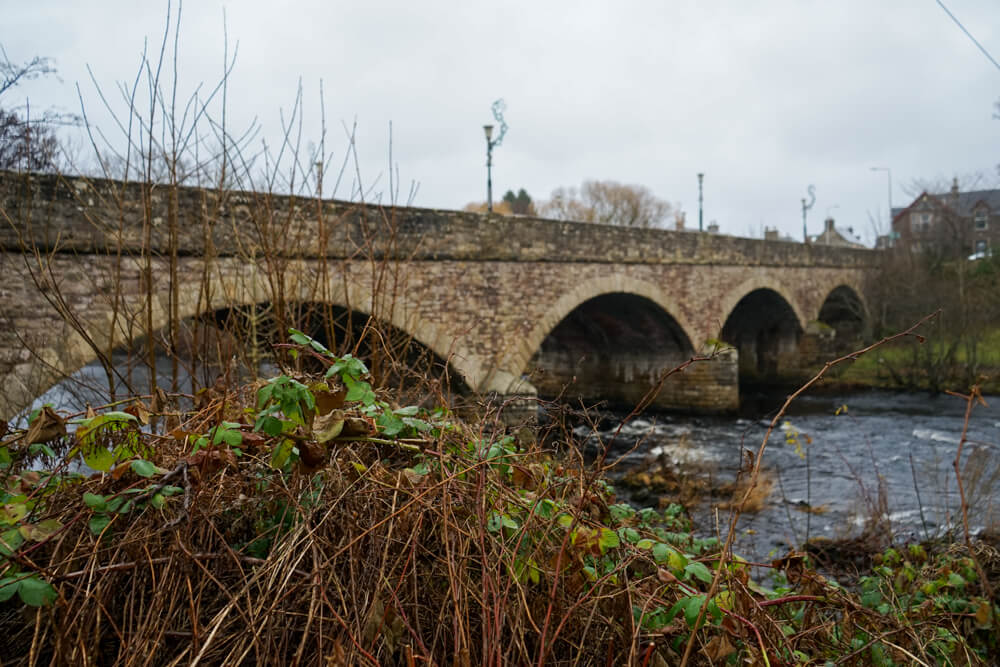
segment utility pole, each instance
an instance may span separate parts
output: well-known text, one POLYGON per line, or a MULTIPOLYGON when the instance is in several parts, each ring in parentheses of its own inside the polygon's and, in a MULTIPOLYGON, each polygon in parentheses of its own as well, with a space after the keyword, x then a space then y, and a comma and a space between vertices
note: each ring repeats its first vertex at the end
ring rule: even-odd
POLYGON ((699 172, 697 175, 699 192, 698 198, 699 208, 699 232, 703 232, 703 181, 704 173, 699 172))

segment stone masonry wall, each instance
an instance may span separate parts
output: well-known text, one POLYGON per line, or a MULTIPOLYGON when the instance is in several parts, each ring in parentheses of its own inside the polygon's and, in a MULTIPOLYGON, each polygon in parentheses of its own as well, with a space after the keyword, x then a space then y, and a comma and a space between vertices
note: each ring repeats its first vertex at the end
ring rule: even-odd
MULTIPOLYGON (((597 295, 620 292, 644 296, 673 316, 697 351, 718 334, 736 303, 752 289, 771 288, 787 300, 802 326, 816 317, 829 292, 844 284, 862 295, 866 269, 877 257, 875 253, 704 235, 414 209, 386 209, 385 216, 396 221, 394 243, 378 208, 288 199, 261 202, 255 195, 237 193, 220 202, 213 193, 182 189, 177 200, 183 223, 178 230, 177 314, 182 318, 233 305, 269 302, 279 293, 287 300, 323 301, 373 313, 406 331, 447 360, 478 391, 516 392, 530 360, 547 334, 578 305, 597 295), (310 222, 277 222, 297 205, 310 222), (273 245, 270 262, 261 257, 267 244, 273 245), (327 260, 309 254, 325 247, 327 260), (322 225, 316 218, 319 205, 324 211, 322 225)), ((14 224, 0 225, 0 385, 0 417, 8 418, 61 376, 96 358, 96 352, 141 336, 145 331, 141 246, 139 186, 35 176, 30 182, 0 172, 0 209, 14 224), (123 206, 110 205, 115 190, 123 206)), ((162 254, 152 259, 154 330, 166 325, 170 298, 164 216, 153 215, 153 246, 162 254)), ((171 194, 153 189, 153 214, 165 212, 171 194)), ((721 367, 697 373, 729 377, 721 367)))

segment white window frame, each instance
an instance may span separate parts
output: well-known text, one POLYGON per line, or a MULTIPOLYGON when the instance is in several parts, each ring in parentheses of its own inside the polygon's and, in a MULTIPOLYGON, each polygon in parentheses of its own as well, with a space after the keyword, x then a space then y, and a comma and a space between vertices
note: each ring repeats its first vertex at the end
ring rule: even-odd
POLYGON ((977 231, 984 231, 988 229, 988 225, 989 215, 987 211, 983 210, 979 210, 974 213, 974 229, 977 231))

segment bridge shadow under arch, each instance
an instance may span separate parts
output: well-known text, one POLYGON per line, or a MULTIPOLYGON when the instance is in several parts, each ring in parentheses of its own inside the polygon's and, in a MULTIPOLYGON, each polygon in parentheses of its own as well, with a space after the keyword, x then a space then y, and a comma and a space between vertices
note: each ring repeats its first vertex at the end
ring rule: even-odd
MULTIPOLYGON (((224 384, 229 388, 258 376, 267 377, 280 372, 278 362, 309 372, 322 373, 326 366, 305 354, 294 360, 274 344, 290 343, 288 327, 299 329, 339 355, 349 353, 365 361, 371 372, 374 386, 394 389, 393 398, 405 404, 441 404, 460 408, 472 393, 460 372, 414 335, 360 311, 333 304, 313 302, 284 303, 285 311, 278 317, 271 301, 218 307, 180 320, 175 346, 171 348, 165 326, 152 333, 157 386, 169 392, 174 390, 193 395, 202 389, 224 384)), ((148 348, 150 337, 144 334, 134 338, 131 343, 117 346, 112 353, 114 392, 106 375, 93 356, 80 362, 76 370, 41 395, 58 397, 61 409, 104 403, 111 396, 146 394, 150 386, 148 348)))
POLYGON ((839 285, 829 292, 820 309, 817 320, 834 329, 838 338, 855 340, 866 335, 870 324, 870 319, 867 307, 857 290, 847 285, 839 285))
MULTIPOLYGON (((272 304, 264 303, 219 309, 198 318, 212 334, 233 343, 233 332, 238 332, 245 341, 250 335, 257 340, 244 343, 244 367, 254 367, 253 359, 248 358, 248 351, 258 358, 273 359, 272 344, 289 342, 289 326, 301 330, 339 356, 350 354, 365 361, 369 368, 375 385, 393 388, 398 399, 420 400, 418 394, 423 393, 427 399, 439 398, 452 405, 456 397, 469 395, 471 391, 461 373, 414 334, 361 311, 334 304, 314 302, 298 302, 286 304, 286 311, 279 316, 274 312, 272 304)), ((319 361, 301 356, 296 362, 309 370, 320 371, 324 369, 319 361)))
MULTIPOLYGON (((548 333, 527 365, 529 380, 544 398, 558 397, 570 403, 604 400, 611 404, 630 407, 642 401, 654 386, 662 373, 690 358, 695 352, 688 335, 674 317, 650 298, 623 292, 612 292, 594 296, 580 303, 561 319, 548 333)), ((657 400, 659 407, 671 407, 671 389, 666 389, 657 400)))
POLYGON ((720 338, 737 349, 739 356, 739 374, 741 390, 745 388, 784 384, 792 377, 797 378, 799 350, 798 346, 804 330, 796 311, 787 298, 778 291, 769 287, 758 287, 744 294, 731 309, 721 331, 720 338))

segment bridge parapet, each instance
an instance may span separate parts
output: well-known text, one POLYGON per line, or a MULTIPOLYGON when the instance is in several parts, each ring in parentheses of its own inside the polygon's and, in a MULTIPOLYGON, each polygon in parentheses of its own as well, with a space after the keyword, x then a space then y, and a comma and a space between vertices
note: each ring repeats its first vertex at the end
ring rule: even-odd
POLYGON ((0 226, 0 250, 16 251, 28 244, 45 251, 99 253, 111 248, 137 253, 142 250, 144 198, 148 192, 152 223, 150 233, 153 250, 167 251, 171 206, 176 206, 179 219, 177 249, 179 255, 258 256, 268 253, 298 258, 386 257, 420 261, 495 261, 636 264, 697 264, 785 267, 867 268, 876 265, 879 255, 875 251, 759 240, 681 231, 624 228, 616 226, 410 207, 394 207, 278 195, 184 187, 175 190, 157 184, 146 190, 143 184, 46 174, 23 175, 0 171, 0 207, 9 212, 12 224, 0 226))

